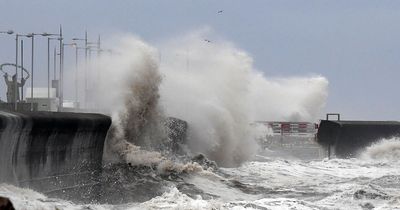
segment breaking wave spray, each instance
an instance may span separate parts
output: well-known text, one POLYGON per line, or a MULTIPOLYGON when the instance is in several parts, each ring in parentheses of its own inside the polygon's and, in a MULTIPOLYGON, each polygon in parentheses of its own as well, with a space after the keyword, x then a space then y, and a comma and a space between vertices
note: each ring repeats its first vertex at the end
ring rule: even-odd
POLYGON ((97 107, 112 115, 113 124, 107 145, 108 159, 117 154, 117 158, 139 164, 156 162, 162 159, 160 153, 147 151, 166 136, 161 121, 168 115, 187 121, 189 126, 187 135, 188 147, 194 154, 202 153, 222 166, 235 166, 252 157, 258 148, 249 124, 256 120, 300 120, 311 121, 316 120, 326 101, 328 81, 323 77, 317 76, 290 78, 266 79, 262 73, 254 69, 252 58, 246 53, 227 41, 219 40, 212 42, 205 42, 203 38, 211 32, 204 30, 189 34, 180 39, 169 41, 157 50, 134 36, 127 36, 118 39, 119 44, 114 44, 119 55, 105 56, 99 61, 96 87, 97 91, 94 96, 97 107))

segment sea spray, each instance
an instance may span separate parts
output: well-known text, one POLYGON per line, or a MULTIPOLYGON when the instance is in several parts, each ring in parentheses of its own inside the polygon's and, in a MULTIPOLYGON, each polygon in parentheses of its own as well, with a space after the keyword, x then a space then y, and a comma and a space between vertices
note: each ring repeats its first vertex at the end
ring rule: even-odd
POLYGON ((122 54, 117 58, 110 58, 103 67, 109 67, 99 70, 108 72, 120 79, 111 79, 116 84, 110 84, 110 80, 104 80, 99 83, 99 89, 103 92, 98 96, 102 100, 107 100, 106 104, 110 104, 106 97, 112 97, 111 107, 102 107, 109 109, 113 117, 113 123, 108 133, 106 141, 104 156, 105 162, 120 162, 127 163, 132 166, 142 166, 155 167, 159 174, 175 172, 177 173, 202 171, 203 167, 197 163, 181 163, 172 161, 170 157, 166 153, 168 140, 168 132, 171 132, 166 125, 166 121, 170 123, 177 124, 175 120, 167 119, 159 105, 159 86, 162 80, 156 60, 154 58, 155 50, 136 38, 128 38, 123 41, 122 54), (111 94, 103 94, 110 91, 114 93, 111 94), (130 55, 135 55, 131 59, 130 55), (119 70, 114 68, 119 66, 119 70), (115 88, 108 89, 110 86, 115 88))
POLYGON ((203 42, 202 36, 206 34, 200 33, 190 34, 184 38, 167 44, 162 50, 162 62, 160 70, 165 76, 160 89, 161 93, 161 102, 167 114, 186 120, 189 124, 188 135, 188 146, 195 153, 204 153, 209 158, 216 161, 221 166, 235 166, 250 158, 257 149, 257 145, 251 137, 248 100, 249 71, 251 71, 252 60, 247 54, 235 48, 232 44, 223 41, 211 43, 203 42))
POLYGON ((139 39, 134 37, 126 37, 120 40, 118 49, 120 53, 119 56, 105 57, 101 60, 100 71, 102 75, 108 75, 108 77, 101 77, 96 86, 97 92, 95 98, 100 110, 104 110, 112 114, 113 124, 109 131, 106 142, 104 157, 105 161, 120 161, 136 165, 149 165, 157 163, 162 159, 162 155, 154 149, 162 143, 166 136, 163 124, 165 118, 159 106, 159 93, 158 88, 161 81, 161 76, 158 70, 158 65, 155 59, 156 52, 154 48, 150 47, 139 39))
POLYGON ((366 148, 362 151, 360 155, 361 159, 371 161, 384 161, 393 162, 393 161, 397 162, 400 158, 400 138, 396 137, 392 137, 394 138, 386 139, 382 139, 379 141, 366 148))
POLYGON ((327 95, 327 80, 320 76, 273 79, 268 79, 253 67, 252 58, 245 52, 237 48, 231 43, 218 39, 212 42, 204 42, 203 36, 208 36, 209 32, 200 31, 192 33, 180 39, 169 42, 157 50, 135 37, 123 38, 114 50, 119 54, 102 58, 99 65, 100 77, 97 89, 97 105, 103 110, 109 110, 113 118, 114 139, 110 146, 117 148, 114 152, 119 154, 119 158, 133 162, 143 159, 153 159, 157 162, 164 158, 158 151, 163 151, 162 142, 166 140, 165 127, 161 125, 166 116, 171 116, 188 121, 187 144, 192 156, 201 153, 222 166, 235 166, 253 157, 257 150, 256 135, 249 124, 257 120, 291 120, 312 121, 316 119, 324 106, 327 95), (132 155, 128 155, 130 151, 134 151, 132 155), (133 158, 140 154, 141 158, 133 158), (146 151, 152 151, 149 155, 146 151))
POLYGON ((327 93, 328 82, 326 78, 319 76, 267 79, 264 74, 254 68, 252 58, 245 52, 237 48, 231 43, 217 38, 211 42, 205 42, 204 37, 215 36, 207 29, 194 32, 178 40, 173 40, 161 48, 161 72, 165 76, 160 88, 161 94, 161 102, 166 114, 188 121, 189 126, 188 135, 189 148, 195 152, 203 153, 223 166, 234 166, 252 158, 257 148, 257 144, 254 140, 257 134, 250 125, 253 121, 315 121, 319 116, 325 104, 327 93))
POLYGON ((319 117, 321 112, 325 105, 328 94, 328 81, 326 78, 317 75, 308 77, 273 78, 267 78, 262 73, 255 71, 252 75, 252 79, 250 85, 250 94, 252 110, 252 119, 256 121, 258 120, 283 121, 302 121, 315 122, 319 117))

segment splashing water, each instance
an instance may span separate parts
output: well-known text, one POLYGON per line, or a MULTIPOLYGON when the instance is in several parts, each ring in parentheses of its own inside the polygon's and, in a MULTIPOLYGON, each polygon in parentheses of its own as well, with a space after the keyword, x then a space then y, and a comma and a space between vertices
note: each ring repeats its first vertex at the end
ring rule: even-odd
POLYGON ((234 166, 250 159, 257 149, 257 145, 254 140, 254 133, 249 124, 257 120, 302 120, 307 121, 315 120, 323 107, 327 96, 327 80, 319 76, 307 78, 297 78, 268 80, 258 71, 254 69, 252 58, 245 52, 237 48, 231 43, 221 40, 212 43, 204 42, 202 37, 212 36, 208 30, 193 33, 182 39, 172 41, 162 48, 161 72, 165 75, 161 88, 161 102, 167 114, 186 120, 189 124, 188 143, 191 151, 203 153, 223 166, 234 166))
MULTIPOLYGON (((245 53, 226 42, 214 42, 211 46, 199 41, 205 33, 195 33, 179 41, 172 42, 163 49, 161 65, 158 67, 155 57, 157 53, 153 48, 136 38, 125 38, 120 45, 121 55, 102 59, 97 99, 99 108, 113 115, 113 127, 109 134, 107 150, 109 154, 105 159, 126 162, 136 165, 150 165, 157 164, 161 174, 167 171, 187 173, 191 176, 181 176, 178 181, 164 177, 169 182, 166 190, 144 201, 110 205, 93 204, 80 205, 61 200, 52 199, 30 190, 0 184, 0 195, 9 196, 17 207, 31 209, 185 209, 368 209, 376 207, 382 209, 394 209, 400 207, 399 162, 393 161, 399 158, 397 139, 385 140, 366 149, 361 159, 338 159, 314 161, 265 159, 266 162, 254 161, 247 162, 236 168, 221 168, 213 172, 203 170, 197 163, 187 163, 179 164, 164 157, 162 153, 152 147, 166 137, 160 122, 166 115, 180 118, 189 122, 189 147, 194 152, 203 152, 209 157, 226 166, 238 164, 250 158, 253 150, 252 137, 253 133, 249 128, 249 123, 255 120, 314 120, 325 103, 328 82, 325 78, 318 76, 302 78, 268 79, 253 68, 251 58, 245 53), (369 159, 388 160, 386 164, 370 163, 369 159)), ((132 182, 141 183, 147 179, 156 183, 160 180, 151 173, 148 177, 140 176, 125 180, 124 186, 133 186, 132 182)), ((120 197, 119 191, 112 185, 113 198, 120 197)), ((146 191, 154 191, 154 188, 142 187, 146 191)), ((140 168, 133 168, 133 172, 137 172, 140 168)))
POLYGON ((129 158, 131 163, 136 155, 141 155, 136 159, 152 159, 157 163, 162 155, 155 153, 137 152, 143 150, 154 150, 166 136, 164 128, 160 122, 167 116, 173 116, 188 122, 187 145, 193 153, 202 153, 222 166, 236 166, 244 161, 251 159, 258 147, 250 123, 256 120, 314 120, 323 108, 327 94, 327 80, 322 77, 279 79, 268 80, 253 67, 253 62, 250 56, 227 41, 220 40, 211 44, 203 41, 202 37, 210 35, 210 31, 205 30, 192 33, 179 40, 171 41, 161 47, 159 52, 136 37, 124 37, 117 46, 120 56, 106 57, 101 60, 99 67, 100 75, 95 98, 100 109, 105 110, 113 116, 112 140, 107 143, 112 147, 105 150, 118 153, 120 158, 129 158), (159 67, 156 57, 161 58, 159 67), (135 155, 128 155, 130 149, 135 155))
POLYGON ((161 76, 158 70, 158 65, 154 58, 155 50, 136 37, 126 37, 120 40, 118 49, 121 51, 121 55, 113 57, 104 57, 100 62, 98 71, 101 75, 96 86, 97 91, 93 97, 98 109, 103 111, 112 115, 113 125, 109 131, 106 143, 104 158, 107 161, 121 161, 137 165, 137 164, 150 165, 161 161, 161 154, 152 150, 161 140, 166 138, 162 123, 164 116, 159 106, 159 93, 158 89, 161 82, 161 76))
POLYGON ((392 137, 394 138, 387 139, 383 139, 378 142, 375 143, 365 149, 361 154, 361 158, 366 160, 381 161, 391 161, 389 162, 395 161, 399 161, 400 157, 400 138, 396 137, 392 137))

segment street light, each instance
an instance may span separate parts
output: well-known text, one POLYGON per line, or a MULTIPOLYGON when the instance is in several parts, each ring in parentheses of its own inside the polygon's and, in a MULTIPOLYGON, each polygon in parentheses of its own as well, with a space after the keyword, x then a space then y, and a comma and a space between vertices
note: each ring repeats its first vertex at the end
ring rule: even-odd
POLYGON ((98 41, 96 42, 89 42, 87 37, 88 37, 87 31, 85 31, 85 38, 74 38, 71 40, 76 41, 84 41, 85 43, 85 47, 81 49, 85 49, 85 73, 84 92, 85 92, 84 97, 84 107, 87 108, 87 106, 88 100, 87 102, 88 96, 88 63, 91 57, 91 55, 90 53, 92 48, 94 47, 98 49, 98 56, 100 55, 99 52, 100 54, 99 48, 100 50, 100 45, 101 41, 100 40, 100 36, 98 37, 98 41))
POLYGON ((77 45, 76 43, 72 43, 68 44, 63 44, 63 46, 71 46, 75 48, 75 98, 74 96, 76 104, 78 103, 78 49, 80 49, 77 45))
MULTIPOLYGON (((16 54, 15 67, 16 65, 15 74, 16 78, 18 78, 18 47, 19 37, 27 37, 29 38, 30 36, 26 34, 16 34, 16 54)), ((17 104, 18 102, 17 98, 18 94, 18 82, 15 82, 14 87, 14 102, 14 110, 17 111, 17 104)), ((31 106, 31 110, 33 106, 33 104, 32 103, 31 106)))
POLYGON ((88 57, 88 44, 87 31, 85 31, 85 38, 74 38, 71 40, 76 41, 84 41, 85 43, 85 47, 82 49, 85 49, 85 74, 84 91, 84 106, 86 109, 87 91, 87 81, 88 57))
POLYGON ((12 30, 8 30, 6 31, 0 31, 0 33, 7 34, 11 35, 12 34, 15 32, 12 30))
POLYGON ((27 35, 25 36, 31 38, 32 47, 31 48, 32 52, 31 53, 31 111, 33 111, 33 96, 34 78, 34 38, 36 35, 40 35, 45 37, 50 36, 62 36, 60 30, 60 34, 52 34, 44 32, 45 33, 30 33, 27 35))
MULTIPOLYGON (((14 33, 14 31, 12 30, 9 30, 5 31, 0 31, 1 34, 6 34, 10 35, 14 33)), ((16 110, 16 103, 15 101, 14 109, 16 110)), ((16 71, 18 71, 18 68, 16 64, 16 71)), ((16 92, 14 96, 16 97, 16 92)), ((15 53, 18 54, 18 51, 15 53)))
MULTIPOLYGON (((48 82, 47 80, 48 84, 48 99, 50 102, 50 41, 53 40, 58 40, 58 42, 61 38, 62 37, 54 38, 48 37, 47 44, 47 57, 48 55, 47 62, 47 68, 48 72, 47 70, 48 82)), ((54 63, 56 62, 55 60, 54 63)))

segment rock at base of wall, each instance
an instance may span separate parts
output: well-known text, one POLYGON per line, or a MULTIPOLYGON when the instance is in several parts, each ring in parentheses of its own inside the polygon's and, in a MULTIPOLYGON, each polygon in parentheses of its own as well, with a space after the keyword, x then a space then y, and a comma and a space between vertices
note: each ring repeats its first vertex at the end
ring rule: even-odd
POLYGON ((8 198, 0 196, 0 210, 15 210, 15 209, 12 203, 8 198))

